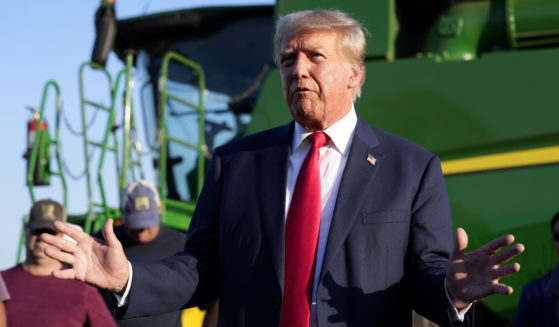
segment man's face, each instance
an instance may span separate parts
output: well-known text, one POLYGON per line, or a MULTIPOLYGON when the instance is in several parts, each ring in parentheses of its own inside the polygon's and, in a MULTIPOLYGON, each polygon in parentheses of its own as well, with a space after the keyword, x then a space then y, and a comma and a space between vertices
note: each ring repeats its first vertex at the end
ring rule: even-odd
POLYGON ((161 227, 151 227, 147 228, 135 229, 130 229, 126 228, 126 230, 130 238, 134 241, 140 243, 146 243, 150 242, 156 238, 159 232, 160 228, 161 227))
POLYGON ((47 244, 41 241, 38 237, 43 233, 48 233, 54 235, 58 237, 62 237, 63 233, 57 233, 49 229, 43 229, 31 231, 29 228, 26 228, 26 241, 27 257, 35 260, 48 258, 44 252, 44 250, 47 246, 47 244))
POLYGON ((284 97, 294 119, 307 129, 313 131, 325 129, 342 118, 350 111, 353 101, 353 91, 358 85, 361 75, 361 68, 349 64, 340 53, 338 44, 340 40, 339 34, 334 31, 301 31, 296 33, 291 38, 287 37, 281 42, 279 58, 279 63, 283 89, 284 97))

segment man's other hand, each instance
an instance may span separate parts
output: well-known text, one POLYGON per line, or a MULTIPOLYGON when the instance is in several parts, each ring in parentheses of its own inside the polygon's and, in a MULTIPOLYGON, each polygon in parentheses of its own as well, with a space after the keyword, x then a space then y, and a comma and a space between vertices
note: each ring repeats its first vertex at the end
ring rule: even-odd
POLYGON ((499 237, 471 252, 467 253, 464 252, 468 244, 468 237, 466 231, 461 228, 457 228, 456 233, 456 245, 450 257, 446 274, 447 286, 447 290, 456 308, 460 310, 466 307, 471 303, 479 301, 488 296, 494 294, 502 294, 509 295, 513 292, 513 288, 507 285, 500 283, 500 279, 511 275, 519 271, 520 265, 516 263, 500 266, 519 254, 523 252, 525 248, 523 244, 518 244, 502 249, 514 242, 514 236, 509 234, 499 237))

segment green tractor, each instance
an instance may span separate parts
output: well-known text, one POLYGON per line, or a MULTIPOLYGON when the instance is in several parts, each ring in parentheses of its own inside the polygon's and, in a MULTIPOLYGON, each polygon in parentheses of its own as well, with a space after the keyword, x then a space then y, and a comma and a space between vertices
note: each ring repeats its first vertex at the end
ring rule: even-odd
MULTIPOLYGON (((236 138, 288 122, 291 118, 282 96, 279 72, 273 60, 272 39, 276 17, 297 10, 319 8, 338 8, 361 20, 370 33, 366 59, 367 80, 355 107, 360 116, 373 125, 412 140, 441 157, 455 226, 465 227, 470 237, 470 248, 475 248, 502 234, 512 233, 528 250, 517 259, 522 267, 521 272, 505 280, 516 289, 512 296, 492 296, 476 306, 477 326, 511 326, 522 286, 552 269, 557 259, 553 251, 549 221, 559 207, 559 8, 559 0, 429 1, 388 0, 384 1, 278 0, 275 5, 192 8, 116 21, 112 1, 103 3, 97 14, 97 38, 92 60, 79 69, 90 68, 105 76, 110 86, 110 105, 103 105, 85 98, 82 85, 83 140, 89 202, 85 213, 69 217, 89 232, 99 229, 106 218, 120 216, 119 209, 109 206, 105 190, 106 154, 113 154, 119 191, 130 181, 143 176, 137 137, 136 119, 141 115, 148 149, 152 150, 153 167, 164 205, 162 223, 186 231, 202 184, 206 167, 216 147, 236 138), (106 112, 103 129, 95 135, 88 134, 86 118, 88 109, 106 112), (110 49, 123 61, 124 69, 113 79, 102 66, 110 49), (95 146, 101 154, 98 160, 90 160, 89 155, 95 146), (133 95, 139 99, 140 106, 133 106, 133 95), (114 113, 121 101, 123 114, 114 113)), ((57 175, 66 185, 58 155, 57 136, 41 142, 43 129, 37 128, 37 136, 29 154, 28 186, 34 201, 33 185, 48 183, 49 175, 57 175), (50 160, 44 149, 53 146, 56 154, 50 160)), ((58 85, 52 81, 46 85, 36 127, 41 126, 48 90, 53 88, 59 95, 58 85)))

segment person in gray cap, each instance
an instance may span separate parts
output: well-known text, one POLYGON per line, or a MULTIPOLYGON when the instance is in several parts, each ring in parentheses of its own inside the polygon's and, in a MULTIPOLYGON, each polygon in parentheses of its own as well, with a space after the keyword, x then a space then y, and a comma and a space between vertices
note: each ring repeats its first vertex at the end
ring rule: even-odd
POLYGON ((30 210, 29 219, 25 226, 26 261, 1 273, 11 297, 9 301, 4 303, 9 326, 116 326, 115 322, 103 300, 94 287, 83 283, 66 280, 61 280, 51 276, 51 272, 62 268, 62 264, 58 261, 50 258, 43 253, 47 244, 39 240, 39 235, 46 233, 62 238, 64 235, 55 230, 53 225, 54 221, 67 221, 64 207, 58 202, 48 199, 35 202, 30 210))
MULTIPOLYGON (((148 260, 165 258, 183 250, 186 239, 186 234, 160 224, 161 201, 156 187, 151 183, 145 180, 139 180, 129 184, 122 193, 120 210, 122 214, 123 224, 114 228, 115 235, 122 244, 126 256, 135 258, 148 260)), ((118 326, 181 326, 181 310, 168 313, 152 316, 126 320, 117 320, 118 326)), ((101 291, 103 297, 109 306, 113 305, 113 297, 109 292, 101 291)), ((100 232, 94 236, 103 239, 102 233, 100 232)))
POLYGON ((160 233, 169 234, 163 241, 176 241, 176 251, 165 255, 171 255, 181 250, 184 245, 185 239, 184 235, 173 230, 161 227, 159 215, 161 211, 161 204, 159 195, 154 185, 147 181, 143 180, 130 183, 124 191, 121 200, 121 209, 124 225, 123 229, 125 230, 128 237, 129 244, 128 248, 132 250, 134 244, 146 244, 155 240, 160 233))

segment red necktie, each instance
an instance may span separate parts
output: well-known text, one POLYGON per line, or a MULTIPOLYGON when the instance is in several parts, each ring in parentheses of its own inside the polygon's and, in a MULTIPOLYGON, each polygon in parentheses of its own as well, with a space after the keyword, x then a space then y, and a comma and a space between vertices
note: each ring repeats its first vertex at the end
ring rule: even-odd
POLYGON ((307 327, 309 323, 311 301, 314 277, 317 246, 321 213, 321 188, 319 158, 320 158, 319 150, 327 141, 327 136, 322 132, 315 132, 306 138, 312 143, 312 147, 305 158, 298 175, 287 217, 285 235, 285 268, 284 291, 280 327, 307 327))

